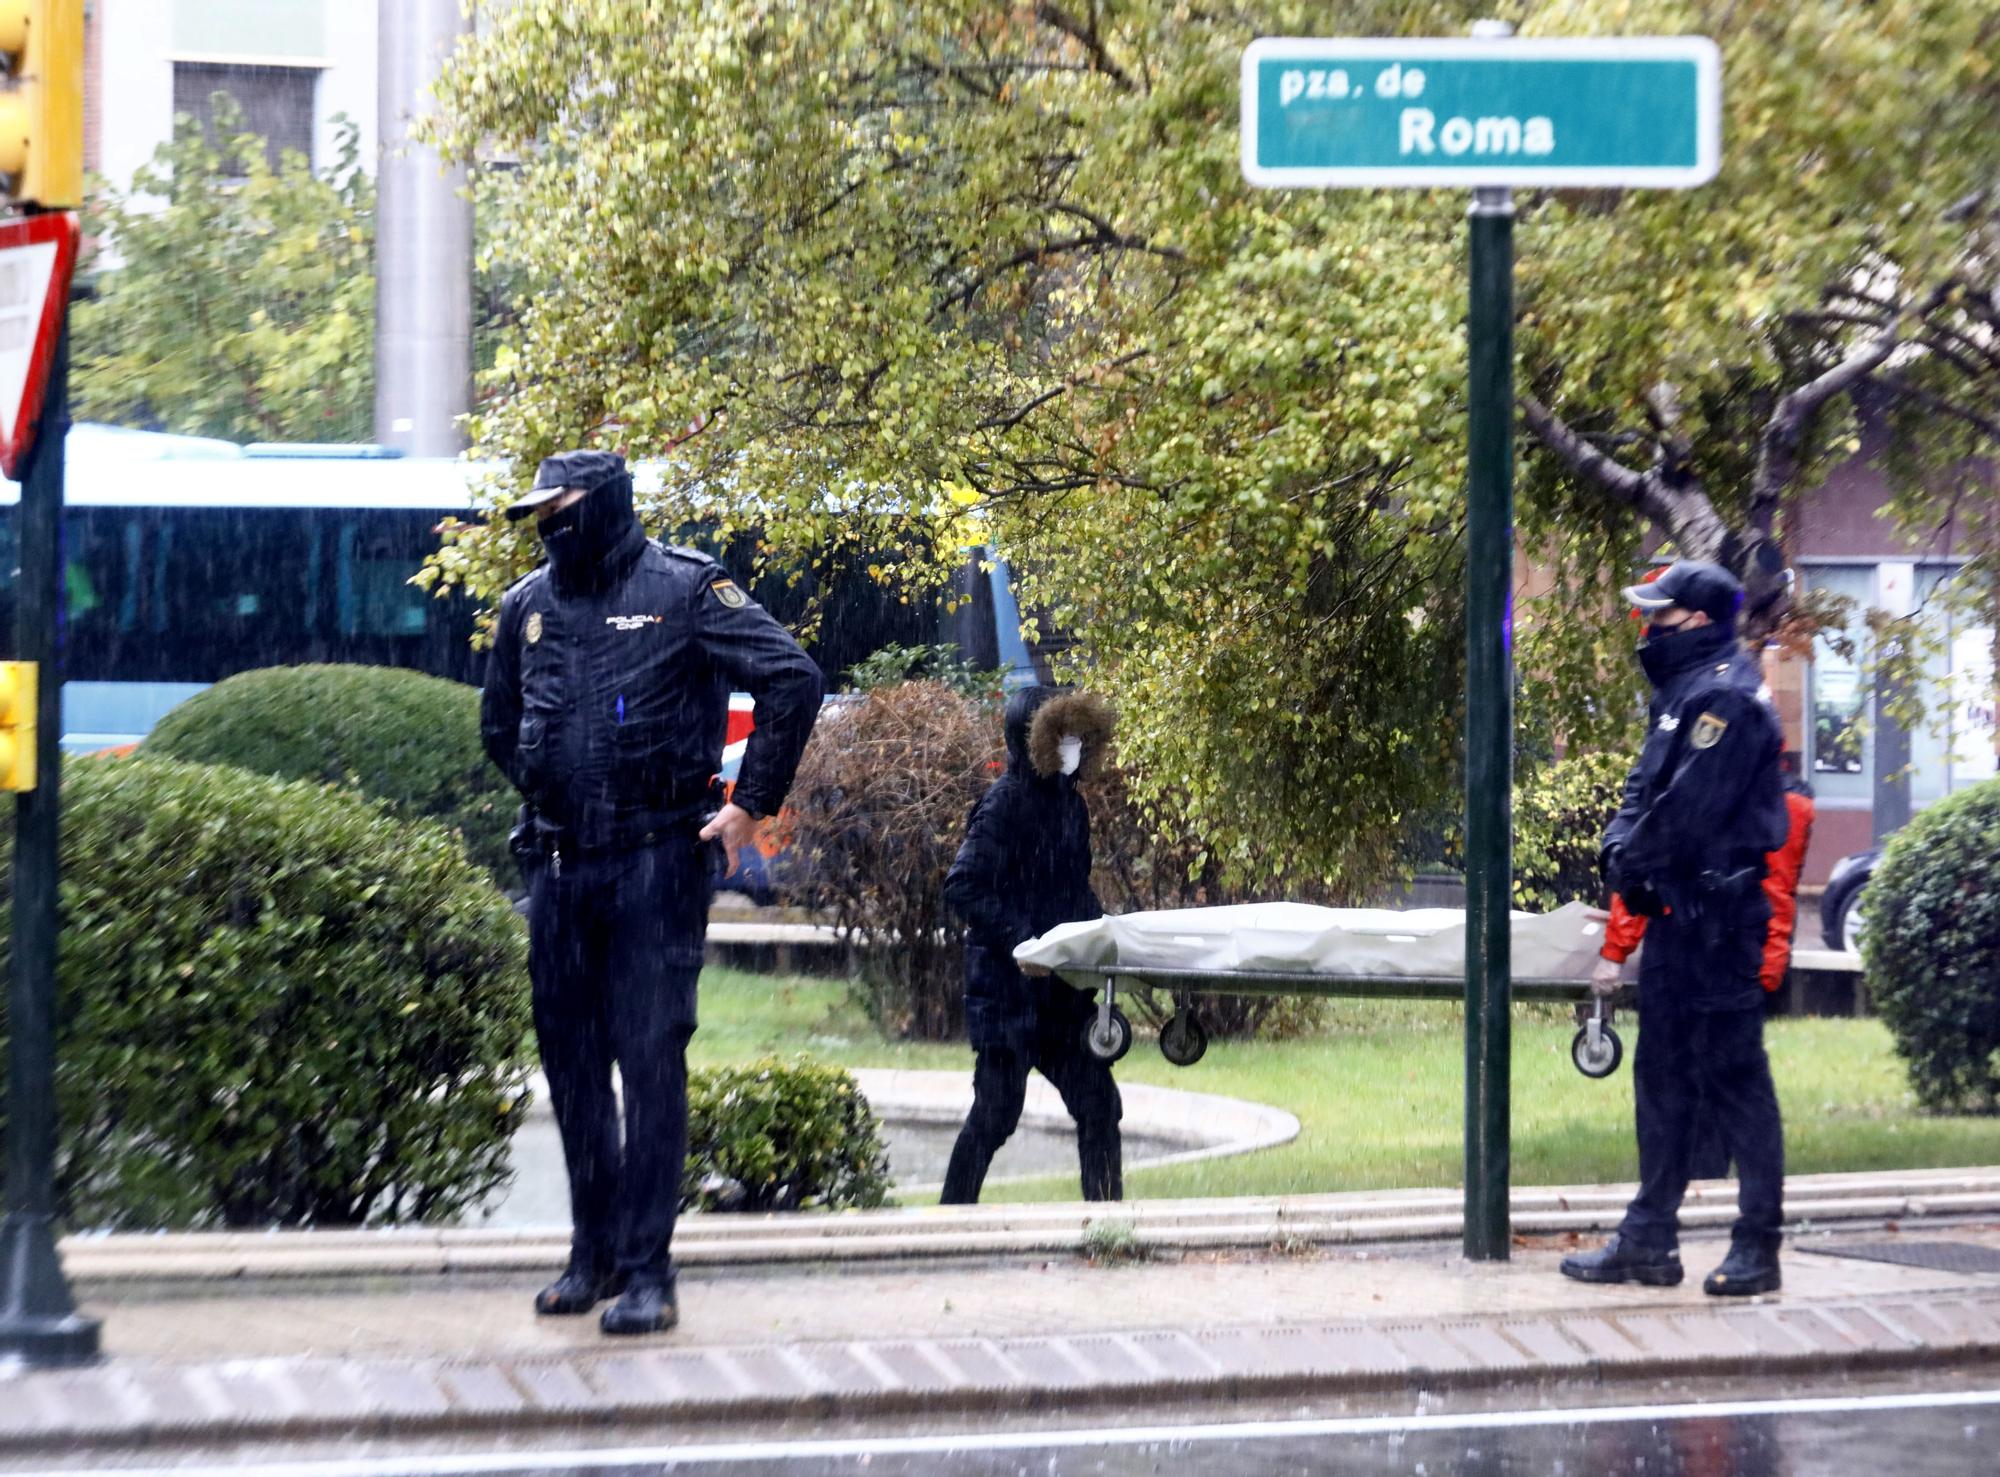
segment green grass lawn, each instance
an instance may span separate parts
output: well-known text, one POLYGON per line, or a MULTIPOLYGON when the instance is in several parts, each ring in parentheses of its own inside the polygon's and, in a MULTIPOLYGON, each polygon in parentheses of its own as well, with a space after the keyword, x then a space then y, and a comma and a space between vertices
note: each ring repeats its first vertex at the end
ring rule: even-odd
MULTIPOLYGON (((1230 1196, 1455 1185, 1462 1179, 1463 1051, 1456 1009, 1416 1002, 1334 1002, 1324 1031, 1293 1042, 1217 1042, 1196 1067, 1174 1069, 1145 1038, 1116 1069, 1120 1079, 1226 1095, 1282 1107, 1299 1117, 1302 1132, 1291 1144, 1253 1154, 1126 1176, 1128 1197, 1230 1196)), ((1924 1116, 1915 1106, 1886 1029, 1875 1020, 1788 1019, 1771 1022, 1767 1035, 1785 1121, 1790 1173, 2000 1164, 2000 1118, 1924 1116)), ((1610 1080, 1590 1081, 1575 1071, 1568 1056, 1574 1025, 1548 1008, 1516 1007, 1513 1031, 1513 1184, 1589 1184, 1635 1178, 1630 1065, 1638 1023, 1622 1020, 1627 1062, 1610 1080)), ((884 1042, 840 982, 709 970, 701 978, 701 1026, 690 1053, 698 1065, 801 1052, 851 1066, 971 1070, 964 1046, 884 1042)), ((1073 1200, 1080 1187, 1074 1175, 993 1187, 988 1200, 1073 1200)))

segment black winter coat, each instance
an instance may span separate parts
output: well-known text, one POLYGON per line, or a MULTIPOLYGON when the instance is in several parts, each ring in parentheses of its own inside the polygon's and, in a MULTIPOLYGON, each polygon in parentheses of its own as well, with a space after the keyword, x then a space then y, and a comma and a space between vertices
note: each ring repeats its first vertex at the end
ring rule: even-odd
POLYGON ((1036 710, 1057 693, 1042 687, 1019 690, 1009 701, 1006 717, 1008 768, 971 809, 965 838, 945 882, 945 899, 967 926, 967 1029, 973 1049, 1029 1050, 1038 1030, 1078 1024, 1091 1008, 1091 998, 1056 979, 1024 977, 1013 960, 1014 947, 1062 923, 1097 918, 1104 913, 1090 884, 1091 850, 1087 807, 1071 776, 1039 774, 1030 758, 1030 727, 1036 710))
POLYGON ((732 687, 755 698, 755 721, 733 798, 755 815, 773 813, 786 794, 821 704, 822 674, 784 628, 729 580, 722 566, 703 553, 651 543, 631 512, 629 480, 590 491, 583 531, 592 541, 568 570, 560 563, 540 567, 509 589, 500 606, 482 703, 481 726, 485 751, 535 809, 543 842, 584 851, 627 848, 686 825, 720 802, 713 781, 720 767, 732 687))
POLYGON ((1752 867, 1761 878, 1765 855, 1784 843, 1789 827, 1780 762, 1782 734, 1754 659, 1728 627, 1711 626, 1647 643, 1640 656, 1655 690, 1650 708, 1651 728, 1603 843, 1616 857, 1618 884, 1674 890, 1693 881, 1702 871, 1752 867))
MULTIPOLYGON (((1762 687, 1758 664, 1728 627, 1712 626, 1649 642, 1640 653, 1655 692, 1650 711, 1652 726, 1605 839, 1607 879, 1636 912, 1674 911, 1689 928, 1673 931, 1707 956, 1664 965, 1655 957, 1652 978, 1665 966, 1679 991, 1697 1008, 1730 1008, 1762 1002, 1755 969, 1770 909, 1761 887, 1768 854, 1784 844, 1790 825, 1781 770, 1782 731, 1762 687), (1724 967, 1739 956, 1748 968, 1724 967)), ((1650 973, 1642 968, 1642 993, 1650 973)))

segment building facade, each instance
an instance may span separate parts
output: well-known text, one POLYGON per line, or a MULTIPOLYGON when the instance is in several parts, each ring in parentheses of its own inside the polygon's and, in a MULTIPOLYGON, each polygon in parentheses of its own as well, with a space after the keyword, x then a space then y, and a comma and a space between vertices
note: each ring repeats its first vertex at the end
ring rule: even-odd
MULTIPOLYGON (((1880 464, 1883 444, 1872 436, 1857 455, 1835 467, 1824 483, 1798 500, 1788 517, 1787 551, 1801 586, 1845 596, 1855 612, 1841 641, 1825 635, 1814 641, 1810 659, 1774 654, 1767 666, 1790 748, 1798 752, 1816 796, 1816 823, 1803 881, 1821 884, 1835 861, 1898 829, 1910 814, 1954 791, 2000 775, 2000 737, 1996 736, 1995 632, 1990 625, 1952 613, 1945 594, 1967 560, 1957 523, 1947 518, 1916 543, 1902 536, 1885 515, 1891 489, 1880 464), (1919 614, 1936 635, 1936 649, 1926 654, 1921 721, 1903 727, 1882 707, 1866 621, 1870 610, 1896 616, 1919 614)), ((1964 499, 1991 502, 1999 493, 1992 468, 1974 466, 1960 471, 1964 499)))
POLYGON ((86 167, 122 188, 172 135, 176 114, 210 118, 214 93, 233 96, 248 130, 307 156, 316 167, 334 162, 339 121, 343 116, 357 125, 363 163, 373 169, 377 145, 378 7, 371 0, 88 0, 86 167))

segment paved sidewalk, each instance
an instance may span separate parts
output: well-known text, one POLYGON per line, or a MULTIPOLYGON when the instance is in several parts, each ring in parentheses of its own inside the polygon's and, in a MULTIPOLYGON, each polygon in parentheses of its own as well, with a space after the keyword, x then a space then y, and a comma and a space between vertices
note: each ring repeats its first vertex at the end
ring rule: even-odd
MULTIPOLYGON (((0 1460, 14 1465, 75 1447, 277 1440, 350 1434, 394 1436, 670 1424, 677 1430, 764 1419, 858 1417, 910 1410, 946 1417, 1094 1405, 1116 1406, 1548 1382, 1912 1367, 2000 1360, 2000 1274, 1966 1274, 1809 1254, 1829 1233, 1803 1230, 1787 1256, 1785 1293, 1743 1306, 1705 1298, 1698 1282, 1724 1249, 1712 1234, 1686 1244, 1689 1281, 1678 1289, 1592 1288, 1562 1280, 1554 1267, 1572 1234, 1524 1236, 1508 1264, 1466 1264, 1446 1241, 1176 1249, 1161 1230, 1147 1260, 1092 1265, 1071 1251, 848 1262, 718 1258, 683 1275, 681 1331, 614 1345, 588 1320, 537 1320, 528 1308, 542 1271, 436 1272, 398 1276, 309 1276, 83 1281, 87 1305, 104 1319, 108 1361, 94 1368, 0 1380, 0 1460)), ((1970 1243, 2000 1251, 2000 1216, 1939 1226, 1858 1222, 1837 1234, 1848 1239, 1970 1243)), ((997 1222, 1031 1214, 1079 1224, 1104 1208, 1068 1206, 923 1213, 927 1221, 997 1222)), ((1616 1196, 1603 1187, 1550 1193, 1572 1200, 1616 1196)), ((1172 1213, 1198 1222, 1197 1202, 1172 1213)))

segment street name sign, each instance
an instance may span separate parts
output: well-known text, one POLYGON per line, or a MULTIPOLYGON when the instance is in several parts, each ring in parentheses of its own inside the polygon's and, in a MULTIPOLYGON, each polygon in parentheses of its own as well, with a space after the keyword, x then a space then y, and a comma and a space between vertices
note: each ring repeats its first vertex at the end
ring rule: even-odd
POLYGON ((1273 37, 1251 42, 1240 64, 1242 170, 1251 184, 1266 187, 1692 187, 1715 177, 1720 159, 1720 52, 1704 37, 1601 39, 1314 39, 1273 37))

